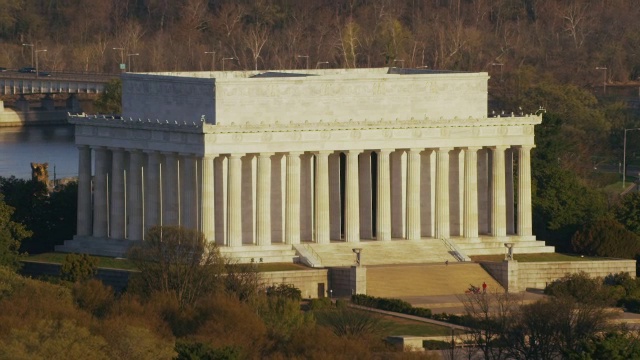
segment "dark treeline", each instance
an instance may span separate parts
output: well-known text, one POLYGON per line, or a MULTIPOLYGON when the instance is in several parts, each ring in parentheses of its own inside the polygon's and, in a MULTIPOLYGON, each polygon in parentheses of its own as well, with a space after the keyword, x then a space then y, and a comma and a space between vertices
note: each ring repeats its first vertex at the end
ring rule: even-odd
POLYGON ((529 0, 321 0, 305 1, 283 0, 100 0, 0 0, 0 66, 13 68, 30 64, 34 48, 48 50, 38 53, 40 64, 48 70, 118 72, 118 63, 130 61, 133 71, 180 71, 221 69, 224 61, 225 69, 286 69, 322 66, 351 68, 358 67, 396 66, 479 71, 488 71, 495 77, 526 65, 533 66, 539 74, 550 73, 554 78, 579 85, 602 84, 603 72, 595 67, 607 67, 607 81, 622 82, 637 78, 640 67, 640 54, 636 55, 640 39, 640 9, 634 0, 565 0, 551 1, 529 0), (33 48, 22 43, 34 44, 33 48))

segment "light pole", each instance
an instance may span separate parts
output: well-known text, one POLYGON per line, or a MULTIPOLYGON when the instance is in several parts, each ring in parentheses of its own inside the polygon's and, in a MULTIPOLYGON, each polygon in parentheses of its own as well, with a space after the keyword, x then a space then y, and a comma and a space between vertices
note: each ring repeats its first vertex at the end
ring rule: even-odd
POLYGON ((131 72, 131 57, 134 56, 139 56, 139 53, 133 53, 131 54, 127 54, 127 61, 128 59, 127 70, 129 72, 131 72))
POLYGON ((36 73, 36 77, 39 77, 39 73, 38 58, 38 53, 40 52, 44 52, 48 51, 45 49, 41 49, 43 50, 35 50, 35 55, 36 73))
POLYGON ((321 64, 329 64, 329 62, 327 61, 319 61, 318 63, 317 61, 316 68, 317 70, 321 64))
POLYGON ((27 43, 23 43, 22 46, 26 46, 31 47, 31 61, 30 65, 33 66, 34 66, 34 48, 35 48, 34 44, 27 43))
POLYGON ((503 65, 505 64, 501 63, 493 63, 490 65, 495 66, 499 66, 500 68, 500 80, 502 83, 503 79, 503 65))
POLYGON ((622 174, 622 184, 623 189, 625 188, 626 174, 626 147, 627 131, 631 131, 640 130, 640 128, 630 128, 628 129, 624 129, 623 151, 623 162, 622 167, 623 165, 622 174))
POLYGON ((306 58, 306 69, 309 69, 309 56, 307 55, 297 55, 297 58, 306 58))
POLYGON ((215 56, 216 52, 214 51, 206 51, 203 53, 207 54, 211 54, 212 56, 211 68, 212 70, 210 71, 215 71, 215 56))
POLYGON ((606 95, 606 77, 607 67, 596 67, 596 70, 603 70, 603 95, 606 95))
POLYGON ((114 47, 113 50, 119 50, 120 52, 121 58, 121 62, 120 60, 119 66, 122 72, 122 69, 123 71, 121 64, 124 64, 124 51, 125 49, 121 47, 114 47))
POLYGON ((225 69, 225 60, 237 60, 237 58, 233 57, 226 57, 228 58, 223 58, 222 61, 222 71, 226 70, 225 69))

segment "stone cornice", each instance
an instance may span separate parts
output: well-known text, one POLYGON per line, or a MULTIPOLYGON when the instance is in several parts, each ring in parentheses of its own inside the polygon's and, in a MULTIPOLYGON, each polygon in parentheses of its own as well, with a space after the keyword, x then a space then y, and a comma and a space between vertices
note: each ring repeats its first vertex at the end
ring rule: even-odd
POLYGON ((140 119, 126 118, 119 116, 105 115, 72 114, 68 113, 68 120, 70 124, 79 125, 88 125, 108 127, 126 128, 131 129, 139 129, 159 131, 172 131, 195 133, 203 133, 203 129, 204 119, 195 122, 162 120, 158 119, 140 119))
POLYGON ((446 128, 496 127, 531 125, 539 125, 543 119, 538 115, 521 116, 459 119, 460 118, 446 119, 428 119, 418 120, 414 119, 389 121, 389 120, 342 121, 293 123, 281 123, 277 121, 273 123, 263 123, 257 124, 253 123, 220 125, 204 124, 204 132, 208 134, 272 132, 305 131, 361 130, 407 129, 446 128))

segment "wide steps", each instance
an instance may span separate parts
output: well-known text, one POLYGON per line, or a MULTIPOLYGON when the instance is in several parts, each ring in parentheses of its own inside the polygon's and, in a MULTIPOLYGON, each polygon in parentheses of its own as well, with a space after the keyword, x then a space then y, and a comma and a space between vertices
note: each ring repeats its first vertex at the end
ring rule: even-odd
POLYGON ((467 242, 457 239, 454 240, 458 248, 468 256, 481 255, 503 255, 507 253, 507 248, 504 246, 505 242, 514 243, 513 252, 515 254, 542 253, 551 253, 555 252, 555 248, 552 246, 546 246, 545 241, 533 240, 494 241, 488 240, 491 238, 481 239, 481 242, 467 242))
POLYGON ((471 284, 480 287, 482 283, 486 282, 488 292, 504 289, 499 283, 477 263, 466 263, 432 264, 388 266, 373 266, 367 267, 367 294, 372 296, 401 298, 406 297, 432 296, 458 294, 464 294, 471 284))
POLYGON ((443 263, 446 261, 452 262, 456 260, 440 240, 430 239, 424 239, 415 241, 407 240, 394 240, 385 242, 375 241, 363 241, 356 243, 334 242, 330 244, 306 244, 319 256, 321 265, 325 267, 350 266, 355 265, 356 257, 352 249, 361 249, 361 265, 367 266, 372 265, 404 264, 427 263, 443 263))
POLYGON ((221 247, 220 250, 221 254, 229 258, 233 261, 239 263, 291 263, 298 262, 298 257, 295 251, 291 245, 250 246, 250 245, 235 248, 221 247))

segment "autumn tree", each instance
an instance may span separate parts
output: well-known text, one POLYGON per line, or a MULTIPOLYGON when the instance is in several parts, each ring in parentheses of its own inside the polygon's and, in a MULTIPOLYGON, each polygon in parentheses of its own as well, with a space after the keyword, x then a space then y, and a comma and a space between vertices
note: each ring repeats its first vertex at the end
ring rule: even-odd
POLYGON ((146 233, 144 241, 131 247, 126 255, 139 271, 131 277, 132 290, 146 296, 150 296, 157 292, 165 294, 177 302, 182 307, 194 304, 197 300, 207 294, 223 289, 224 273, 226 264, 215 243, 208 242, 202 233, 194 230, 176 226, 157 226, 152 228, 146 233))
POLYGON ((19 265, 19 252, 21 241, 29 237, 32 233, 26 229, 24 225, 13 221, 12 217, 14 209, 6 204, 2 194, 0 194, 0 266, 7 266, 11 268, 17 268, 19 265))

